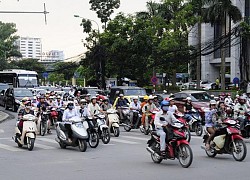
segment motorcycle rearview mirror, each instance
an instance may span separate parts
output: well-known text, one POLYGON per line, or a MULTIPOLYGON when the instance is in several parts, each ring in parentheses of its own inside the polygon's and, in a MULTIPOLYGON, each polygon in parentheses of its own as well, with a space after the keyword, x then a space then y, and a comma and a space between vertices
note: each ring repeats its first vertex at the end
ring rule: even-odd
POLYGON ((164 117, 160 117, 161 122, 162 121, 165 121, 165 118, 164 117))

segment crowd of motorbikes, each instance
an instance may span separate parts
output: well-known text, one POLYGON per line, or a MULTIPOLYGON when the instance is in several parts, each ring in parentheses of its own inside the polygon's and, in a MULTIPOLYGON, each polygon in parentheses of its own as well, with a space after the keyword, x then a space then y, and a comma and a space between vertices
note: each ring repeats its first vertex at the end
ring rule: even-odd
MULTIPOLYGON (((185 118, 184 114, 178 111, 173 114, 178 121, 168 127, 166 131, 167 136, 166 141, 166 156, 162 157, 160 153, 160 139, 156 132, 155 133, 154 122, 155 114, 160 111, 160 107, 156 109, 147 112, 144 125, 141 124, 142 113, 141 110, 134 110, 132 121, 129 105, 125 106, 119 107, 122 111, 124 119, 120 119, 116 109, 110 108, 104 113, 97 112, 93 117, 84 116, 79 113, 79 115, 62 122, 62 116, 67 106, 57 107, 50 107, 38 110, 36 106, 31 107, 35 113, 34 115, 29 114, 19 117, 15 131, 14 141, 21 147, 25 144, 30 151, 34 148, 36 136, 38 135, 45 136, 48 129, 53 128, 56 130, 56 140, 62 149, 64 149, 68 146, 78 147, 80 151, 85 152, 87 148, 87 144, 92 148, 96 148, 99 144, 100 140, 105 144, 109 144, 111 136, 111 132, 115 137, 119 137, 120 133, 120 126, 123 126, 125 131, 129 132, 133 129, 140 129, 141 132, 146 135, 150 134, 151 137, 148 143, 147 151, 149 151, 153 162, 158 163, 165 159, 178 159, 182 167, 186 168, 191 165, 193 158, 192 150, 189 145, 191 138, 191 132, 195 132, 196 136, 202 136, 203 132, 206 132, 203 138, 205 143, 210 134, 202 127, 202 118, 200 112, 193 108, 188 113, 193 117, 189 121, 185 118), (67 126, 69 126, 72 131, 72 138, 70 142, 68 139, 68 130, 67 126), (23 122, 23 128, 21 133, 18 124, 21 118, 23 122)), ((208 157, 214 157, 218 154, 232 154, 236 161, 242 161, 246 157, 247 149, 243 139, 250 137, 250 111, 245 114, 248 121, 245 124, 244 131, 240 131, 237 120, 233 119, 233 105, 227 106, 228 118, 223 121, 219 127, 220 131, 213 140, 210 149, 208 150, 203 147, 208 157)), ((79 106, 74 107, 80 111, 81 107, 79 106)), ((66 100, 63 104, 67 104, 66 100)), ((101 104, 101 98, 99 102, 101 104)))

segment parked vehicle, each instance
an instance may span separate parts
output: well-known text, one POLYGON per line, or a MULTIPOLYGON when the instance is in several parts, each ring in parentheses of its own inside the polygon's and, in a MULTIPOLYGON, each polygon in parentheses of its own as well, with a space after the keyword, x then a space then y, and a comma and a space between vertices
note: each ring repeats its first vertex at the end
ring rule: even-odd
POLYGON ((79 116, 75 116, 68 120, 68 122, 59 122, 56 124, 56 128, 57 138, 55 139, 59 144, 62 149, 64 149, 68 146, 76 147, 78 146, 80 151, 83 152, 85 152, 87 148, 88 134, 86 130, 83 125, 82 121, 79 116), (70 124, 72 132, 72 142, 68 140, 68 132, 64 125, 66 123, 70 124))
POLYGON ((24 97, 29 97, 31 99, 33 98, 33 94, 32 93, 29 89, 23 88, 8 88, 5 93, 4 102, 5 108, 6 110, 10 108, 15 112, 17 111, 20 105, 21 101, 24 97))
POLYGON ((13 139, 18 145, 18 147, 22 147, 23 145, 27 145, 29 151, 31 151, 33 150, 36 137, 36 122, 35 124, 36 117, 34 115, 28 114, 21 117, 23 121, 23 128, 22 133, 20 131, 18 127, 19 120, 16 124, 15 131, 15 137, 14 135, 13 139), (22 134, 25 134, 23 137, 25 138, 23 140, 22 138, 22 134), (21 144, 22 140, 24 144, 21 144))
MULTIPOLYGON (((214 157, 218 154, 231 154, 236 161, 243 161, 245 158, 247 154, 247 148, 245 143, 243 140, 242 136, 239 135, 239 131, 236 126, 237 125, 236 121, 228 118, 223 122, 221 128, 220 126, 220 130, 217 131, 216 135, 213 140, 210 144, 210 149, 208 150, 204 147, 202 145, 202 149, 204 149, 208 157, 214 157)), ((203 143, 206 143, 209 136, 208 132, 207 131, 203 138, 204 139, 203 143)))
POLYGON ((151 134, 151 139, 147 142, 148 146, 146 149, 147 149, 149 153, 150 151, 151 157, 154 163, 161 163, 163 159, 167 160, 168 159, 174 160, 175 158, 179 159, 179 161, 182 167, 187 168, 191 165, 193 158, 193 154, 188 142, 186 140, 185 134, 182 130, 183 124, 178 122, 177 122, 170 126, 172 127, 173 132, 169 132, 169 130, 168 129, 168 134, 166 137, 169 139, 166 139, 166 156, 162 156, 160 150, 160 139, 156 132, 154 130, 151 134))

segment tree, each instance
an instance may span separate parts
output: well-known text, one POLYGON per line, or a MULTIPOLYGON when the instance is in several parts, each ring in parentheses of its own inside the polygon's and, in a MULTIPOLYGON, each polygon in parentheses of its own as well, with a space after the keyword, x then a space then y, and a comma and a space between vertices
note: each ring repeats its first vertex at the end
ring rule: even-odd
POLYGON ((19 51, 18 52, 18 48, 15 44, 15 42, 18 38, 18 36, 14 35, 17 31, 16 26, 14 23, 4 23, 0 21, 0 70, 2 70, 8 67, 8 59, 11 57, 21 57, 21 55, 19 51))
POLYGON ((241 20, 242 18, 241 12, 238 8, 238 7, 233 5, 231 0, 204 0, 205 7, 203 14, 204 21, 207 23, 211 23, 211 25, 220 24, 221 26, 221 36, 220 40, 221 58, 221 89, 225 91, 225 61, 226 57, 225 52, 225 48, 227 44, 224 37, 226 36, 226 19, 227 17, 235 23, 241 20))
POLYGON ((106 29, 107 22, 110 20, 110 15, 114 13, 114 9, 118 9, 120 6, 120 0, 90 0, 89 2, 91 5, 91 10, 95 11, 96 12, 98 17, 104 25, 104 29, 106 29))

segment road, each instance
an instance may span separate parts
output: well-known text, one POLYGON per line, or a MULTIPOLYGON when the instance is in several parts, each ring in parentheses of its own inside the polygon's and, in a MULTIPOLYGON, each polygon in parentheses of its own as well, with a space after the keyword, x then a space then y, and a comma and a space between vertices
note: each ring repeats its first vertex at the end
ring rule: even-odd
MULTIPOLYGON (((132 130, 132 132, 124 132, 122 127, 120 137, 116 138, 112 136, 109 144, 105 145, 101 142, 99 146, 95 149, 88 148, 86 152, 79 152, 78 148, 74 148, 60 149, 58 143, 55 142, 55 131, 53 130, 53 134, 42 137, 38 136, 35 143, 35 148, 31 152, 24 148, 18 148, 11 138, 13 136, 15 120, 11 119, 0 124, 0 138, 0 180, 10 180, 19 179, 17 180, 30 179, 43 180, 58 179, 63 180, 74 179, 93 180, 91 179, 110 180, 117 179, 121 180, 136 179, 152 180, 159 179, 177 180, 190 179, 214 180, 221 179, 232 179, 249 180, 248 172, 250 165, 250 151, 243 162, 236 162, 231 155, 219 155, 215 158, 208 158, 205 153, 200 147, 202 144, 202 137, 192 136, 191 147, 193 151, 194 157, 192 165, 187 169, 182 168, 177 160, 170 160, 164 161, 160 164, 154 164, 151 159, 149 154, 146 150, 146 143, 149 137, 144 135, 137 130, 132 130)), ((248 151, 250 148, 250 141, 246 139, 248 151)), ((0 111, 4 109, 0 107, 0 111)))

